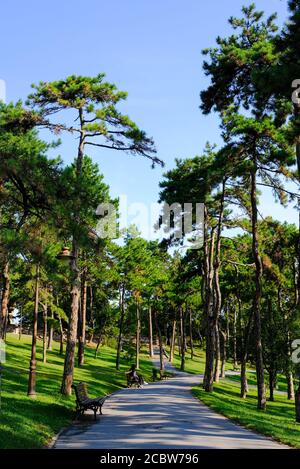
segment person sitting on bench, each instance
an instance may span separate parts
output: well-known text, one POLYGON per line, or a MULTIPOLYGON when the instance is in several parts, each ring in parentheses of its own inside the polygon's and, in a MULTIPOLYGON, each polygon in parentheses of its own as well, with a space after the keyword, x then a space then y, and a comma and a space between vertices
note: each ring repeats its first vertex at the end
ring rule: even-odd
POLYGON ((143 377, 136 372, 136 365, 133 364, 130 369, 128 373, 128 375, 130 379, 132 382, 136 382, 138 385, 138 387, 140 387, 147 383, 145 382, 143 377))

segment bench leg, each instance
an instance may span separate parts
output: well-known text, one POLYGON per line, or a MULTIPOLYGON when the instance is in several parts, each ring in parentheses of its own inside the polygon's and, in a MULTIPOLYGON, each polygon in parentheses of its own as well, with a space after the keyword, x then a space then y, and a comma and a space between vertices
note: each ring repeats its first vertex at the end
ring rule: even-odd
POLYGON ((77 420, 81 414, 82 415, 83 415, 84 411, 81 407, 77 406, 76 409, 76 414, 75 419, 77 420))

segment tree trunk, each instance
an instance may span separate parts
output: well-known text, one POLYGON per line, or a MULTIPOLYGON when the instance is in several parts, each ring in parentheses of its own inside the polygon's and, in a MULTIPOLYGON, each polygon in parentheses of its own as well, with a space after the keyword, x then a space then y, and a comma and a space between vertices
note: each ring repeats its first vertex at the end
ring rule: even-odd
POLYGON ((152 318, 152 312, 150 304, 148 309, 149 319, 149 357, 152 358, 154 357, 153 346, 153 335, 152 318))
POLYGON ((154 318, 157 332, 159 344, 159 348, 160 364, 160 373, 161 377, 164 371, 164 358, 163 347, 161 330, 159 326, 157 315, 155 310, 154 312, 154 318))
POLYGON ((213 374, 214 370, 215 342, 215 333, 211 323, 210 322, 206 336, 206 362, 205 375, 204 388, 206 392, 212 392, 213 390, 213 374))
POLYGON ((221 311, 222 298, 220 286, 219 275, 221 263, 220 259, 221 253, 221 236, 223 223, 224 205, 225 196, 226 178, 223 178, 220 205, 220 210, 218 220, 217 232, 216 241, 216 249, 214 265, 213 270, 213 282, 215 298, 214 306, 213 319, 213 325, 215 337, 215 367, 213 379, 215 382, 219 382, 220 372, 220 348, 219 325, 219 319, 221 311))
POLYGON ((233 304, 234 317, 233 318, 233 332, 232 336, 233 340, 233 353, 234 369, 236 369, 238 368, 237 351, 237 314, 235 305, 233 304))
POLYGON ((31 355, 29 372, 28 389, 27 395, 30 397, 36 397, 36 349, 38 325, 38 319, 39 297, 39 280, 40 268, 38 263, 36 266, 35 295, 34 306, 33 328, 32 333, 32 338, 31 355))
POLYGON ((3 285, 1 303, 0 329, 0 338, 5 340, 7 326, 8 324, 8 305, 10 289, 10 280, 9 263, 7 260, 4 264, 4 265, 2 273, 3 285))
MULTIPOLYGON (((71 291, 72 299, 71 310, 69 319, 69 323, 67 335, 66 351, 65 356, 64 368, 62 384, 61 389, 61 393, 65 395, 71 395, 71 388, 73 381, 73 377, 75 357, 75 353, 77 334, 78 312, 79 308, 80 290, 80 275, 75 262, 75 266, 73 266, 73 270, 72 293, 71 291)), ((77 247, 76 243, 73 243, 73 252, 77 247)))
POLYGON ((215 232, 216 231, 212 230, 210 246, 209 261, 209 267, 208 282, 206 290, 206 353, 205 374, 203 382, 203 385, 206 392, 212 392, 213 390, 214 359, 215 355, 215 341, 214 318, 212 309, 213 299, 213 291, 212 287, 213 283, 213 258, 214 248, 215 232))
POLYGON ((43 363, 46 363, 47 361, 47 321, 47 304, 46 304, 44 305, 43 306, 43 363))
MULTIPOLYGON (((220 260, 221 238, 224 208, 225 188, 226 180, 224 177, 222 185, 222 193, 220 205, 220 209, 217 228, 215 260, 214 257, 214 243, 215 233, 213 229, 212 230, 209 258, 209 269, 207 291, 207 298, 206 303, 207 317, 206 328, 207 326, 206 347, 206 360, 204 386, 206 392, 213 392, 213 382, 215 373, 214 372, 214 364, 216 345, 218 330, 218 324, 221 308, 221 293, 219 281, 220 260)), ((216 371, 219 375, 220 357, 218 354, 217 361, 217 369, 216 371)))
POLYGON ((271 367, 269 371, 269 390, 270 396, 269 394, 269 399, 272 403, 274 400, 274 390, 276 386, 276 374, 275 370, 271 367))
MULTIPOLYGON (((296 140, 296 155, 297 163, 298 177, 299 182, 300 180, 300 136, 298 136, 296 140)), ((298 118, 300 114, 300 108, 299 103, 296 108, 295 106, 295 114, 298 118)))
POLYGON ((189 308, 189 319, 190 337, 190 345, 191 357, 192 361, 194 357, 194 353, 193 336, 193 321, 192 310, 193 309, 189 308))
POLYGON ((141 329, 140 310, 140 305, 138 299, 136 301, 136 369, 139 369, 139 365, 140 347, 140 337, 141 329))
POLYGON ((176 332, 177 336, 177 344, 178 352, 178 356, 181 357, 181 348, 182 348, 181 344, 180 327, 180 317, 179 320, 179 324, 177 324, 177 328, 176 332))
POLYGON ((170 327, 169 323, 166 323, 165 328, 165 329, 166 345, 170 346, 170 327))
MULTIPOLYGON (((280 313, 283 317, 283 325, 285 333, 286 349, 285 370, 285 374, 287 382, 287 396, 288 400, 294 400, 295 397, 292 367, 292 362, 291 357, 292 353, 290 332, 290 328, 288 315, 284 312, 282 307, 281 290, 281 285, 279 282, 277 293, 277 301, 278 309, 280 313)), ((297 309, 297 299, 295 295, 295 298, 295 309, 297 309)), ((295 267, 293 264, 293 275, 295 275, 295 267)), ((296 287, 295 278, 294 276, 294 287, 296 287)), ((297 293, 297 288, 295 288, 295 294, 297 293)))
POLYGON ((51 351, 53 346, 53 326, 52 323, 49 329, 48 343, 47 348, 50 352, 51 351))
POLYGON ((235 310, 234 319, 234 330, 235 328, 234 337, 234 358, 235 356, 234 363, 234 368, 238 368, 238 362, 237 341, 237 336, 238 338, 237 329, 237 325, 238 323, 238 327, 240 339, 240 350, 242 351, 244 347, 244 338, 242 324, 242 309, 240 293, 240 289, 239 270, 237 265, 235 265, 236 275, 236 288, 237 310, 237 314, 235 308, 234 312, 235 310))
POLYGON ((222 354, 221 373, 221 378, 225 378, 226 367, 227 353, 227 340, 226 333, 221 330, 220 331, 220 338, 222 338, 221 342, 222 344, 222 354))
POLYGON ((123 281, 120 287, 120 299, 119 303, 120 307, 120 313, 119 330, 117 346, 116 365, 116 369, 120 371, 120 364, 122 345, 123 327, 125 315, 125 284, 123 281))
MULTIPOLYGON (((299 211, 298 220, 298 243, 297 256, 298 270, 297 274, 296 291, 295 300, 296 298, 296 307, 300 308, 300 197, 298 197, 298 213, 299 211)), ((298 182, 300 182, 300 136, 299 136, 296 141, 296 157, 297 161, 298 177, 298 182)), ((295 111, 299 119, 300 112, 300 108, 299 104, 295 110, 295 111)))
MULTIPOLYGON (((77 238, 77 234, 73 233, 72 254, 72 259, 70 265, 72 273, 71 308, 69 319, 66 350, 62 383, 61 389, 61 393, 65 395, 71 395, 73 380, 75 357, 75 352, 77 335, 78 315, 80 296, 81 279, 80 278, 80 271, 78 267, 79 251, 79 241, 77 238)), ((83 129, 84 121, 82 108, 79 108, 79 113, 80 125, 82 130, 80 133, 79 140, 78 153, 76 161, 76 180, 79 181, 82 173, 82 167, 84 155, 85 133, 83 129)), ((78 225, 81 222, 80 217, 76 216, 76 221, 78 225)), ((80 211, 78 207, 78 214, 80 211)))
MULTIPOLYGON (((296 285, 295 304, 298 311, 299 310, 300 304, 300 197, 298 197, 298 208, 299 216, 298 221, 299 219, 298 228, 298 254, 297 258, 298 264, 297 280, 296 285)), ((299 386, 295 394, 295 412, 296 422, 300 424, 300 379, 299 382, 299 386)), ((298 174, 298 179, 300 182, 300 136, 297 140, 296 151, 297 160, 298 174)), ((293 378, 289 383, 289 392, 291 396, 294 391, 293 378)))
POLYGON ((186 315, 182 308, 180 308, 180 325, 181 345, 181 365, 180 370, 183 371, 185 370, 185 361, 186 343, 185 324, 185 319, 186 315))
POLYGON ((94 318, 93 301, 93 289, 91 285, 89 290, 90 292, 90 319, 91 329, 92 327, 91 333, 89 339, 89 343, 93 343, 94 333, 94 328, 95 322, 94 318))
POLYGON ((174 358, 175 345, 176 337, 176 319, 173 320, 172 332, 172 336, 171 340, 170 349, 169 361, 172 365, 174 358))
POLYGON ((226 329, 227 347, 227 354, 229 357, 230 353, 230 336, 231 338, 230 329, 230 324, 229 307, 227 302, 226 304, 225 314, 226 316, 226 329))
MULTIPOLYGON (((95 350, 94 358, 97 358, 98 354, 98 351, 101 344, 102 338, 102 334, 100 334, 98 338, 97 343, 95 350)), ((120 369, 120 365, 119 368, 115 368, 118 370, 120 369)))
MULTIPOLYGON (((207 208, 204 204, 203 236, 203 253, 202 270, 201 295, 203 307, 202 326, 206 340, 205 350, 207 350, 208 321, 209 314, 208 313, 208 297, 209 275, 209 265, 208 242, 208 213, 207 208)), ((206 384, 207 357, 207 353, 206 352, 205 367, 202 386, 205 390, 206 384)))
POLYGON ((287 383, 287 396, 288 400, 294 400, 295 396, 294 386, 293 373, 290 371, 288 371, 286 375, 287 383))
POLYGON ((261 308, 262 286, 262 261, 259 252, 259 246, 257 224, 257 206, 256 173, 257 160, 254 153, 254 159, 253 163, 255 167, 251 172, 251 196, 252 218, 252 251, 255 264, 255 294, 253 303, 254 323, 256 357, 257 390, 258 394, 257 406, 259 410, 266 410, 266 395, 264 379, 264 372, 263 355, 261 333, 261 308))
POLYGON ((59 315, 59 319, 60 335, 60 349, 59 354, 62 355, 63 355, 64 351, 64 347, 63 346, 64 342, 63 333, 62 321, 60 316, 59 315))
POLYGON ((241 390, 240 394, 241 398, 245 398, 247 397, 248 389, 247 375, 246 362, 245 358, 243 357, 241 361, 241 390))
POLYGON ((220 338, 219 327, 217 324, 215 327, 215 361, 214 378, 213 376, 214 382, 218 383, 220 379, 221 356, 220 345, 220 338))
POLYGON ((296 418, 296 422, 299 423, 300 423, 300 380, 299 382, 299 386, 295 394, 295 404, 296 418))
POLYGON ((243 342, 243 346, 241 360, 241 390, 240 394, 241 398, 246 398, 247 396, 248 390, 247 373, 246 375, 247 370, 246 367, 248 355, 248 348, 250 339, 253 317, 253 312, 251 312, 249 317, 245 333, 245 336, 243 342))
POLYGON ((197 330, 198 334, 199 344, 202 349, 203 346, 203 338, 200 327, 198 327, 197 330))
POLYGON ((84 351, 85 347, 86 325, 86 320, 87 298, 87 290, 86 271, 82 272, 81 285, 81 300, 78 329, 79 329, 78 352, 78 366, 84 366, 84 351))
POLYGON ((50 311, 51 325, 50 325, 48 341, 47 349, 50 350, 52 350, 53 342, 53 331, 54 333, 53 323, 54 317, 53 310, 50 305, 49 310, 50 308, 50 311))

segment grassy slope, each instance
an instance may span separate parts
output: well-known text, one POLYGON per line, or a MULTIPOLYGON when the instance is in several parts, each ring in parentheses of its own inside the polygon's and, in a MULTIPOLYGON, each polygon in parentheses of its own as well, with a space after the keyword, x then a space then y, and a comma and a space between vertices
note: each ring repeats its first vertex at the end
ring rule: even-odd
POLYGON ((275 402, 267 402, 267 412, 258 411, 256 407, 257 403, 256 398, 256 389, 251 389, 248 397, 244 400, 239 397, 240 388, 238 384, 227 382, 220 382, 219 384, 215 384, 213 393, 206 393, 202 388, 198 387, 193 389, 194 395, 206 404, 218 412, 243 425, 264 434, 272 437, 277 440, 291 445, 300 448, 300 425, 295 422, 295 417, 294 402, 288 401, 285 396, 275 394, 275 402))
MULTIPOLYGON (((191 360, 190 355, 190 350, 186 351, 185 366, 185 371, 189 373, 196 374, 203 374, 205 370, 205 351, 196 346, 194 352, 194 358, 195 359, 191 360)), ((181 360, 180 356, 178 352, 178 347, 175 351, 173 364, 176 369, 180 370, 181 360)), ((229 361, 226 365, 226 370, 230 370, 233 368, 231 363, 229 361)))
MULTIPOLYGON (((287 392, 287 384, 286 377, 282 375, 278 375, 277 380, 277 386, 276 390, 283 392, 287 392)), ((256 381, 256 375, 254 371, 250 372, 251 371, 247 372, 247 376, 248 384, 251 386, 256 386, 257 382, 256 381)), ((240 376, 238 375, 230 376, 226 377, 233 381, 240 383, 240 376)), ((268 376, 269 375, 265 374, 265 378, 266 384, 268 381, 268 376)))
MULTIPOLYGON (((48 364, 42 364, 42 343, 38 341, 37 358, 37 399, 31 399, 27 398, 28 369, 30 354, 31 338, 24 336, 20 342, 17 337, 9 334, 7 340, 7 351, 6 362, 3 366, 0 421, 0 448, 37 448, 45 446, 59 430, 70 423, 74 417, 75 401, 74 396, 64 398, 59 392, 63 368, 63 358, 58 353, 58 344, 54 343, 53 351, 48 351, 48 364)), ((111 393, 126 385, 124 373, 128 368, 128 363, 122 362, 120 372, 115 371, 115 350, 105 346, 101 348, 97 359, 94 358, 94 350, 88 346, 86 350, 86 364, 81 368, 75 368, 74 382, 84 381, 87 383, 91 397, 111 393)), ((147 381, 151 378, 152 366, 146 356, 142 356, 140 368, 147 381)))
MULTIPOLYGON (((185 371, 189 373, 196 374, 200 374, 204 373, 205 365, 205 352, 199 348, 195 348, 194 354, 194 358, 192 361, 190 357, 190 353, 189 349, 186 353, 185 364, 185 371)), ((173 364, 176 369, 180 370, 181 363, 181 359, 178 352, 178 349, 176 348, 174 356, 174 359, 173 364)))

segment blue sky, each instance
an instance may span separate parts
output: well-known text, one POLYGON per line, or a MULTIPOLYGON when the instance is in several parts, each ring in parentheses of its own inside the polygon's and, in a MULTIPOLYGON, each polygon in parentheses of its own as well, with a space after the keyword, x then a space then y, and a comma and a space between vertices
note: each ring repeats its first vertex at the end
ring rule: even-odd
MULTIPOLYGON (((30 91, 30 84, 38 81, 59 79, 71 74, 93 75, 105 71, 107 79, 129 93, 128 100, 121 108, 154 138, 158 151, 158 156, 166 162, 166 169, 173 167, 175 157, 190 157, 201 153, 206 141, 220 143, 218 121, 216 115, 202 116, 199 107, 199 92, 209 83, 202 70, 201 50, 206 47, 213 46, 217 35, 223 36, 230 32, 226 19, 232 15, 239 15, 243 0, 216 0, 209 2, 201 0, 120 0, 52 1, 44 4, 36 0, 2 2, 1 9, 2 22, 0 34, 2 46, 0 78, 6 81, 8 101, 25 98, 30 91)), ((158 197, 158 184, 164 171, 159 168, 152 170, 147 160, 101 149, 90 153, 99 164, 113 195, 127 194, 131 202, 155 202, 158 197)), ((270 194, 263 194, 261 210, 264 215, 271 214, 280 220, 297 221, 297 214, 292 208, 286 209, 274 204, 270 194)), ((287 17, 286 0, 257 0, 255 5, 269 13, 278 11, 278 22, 282 23, 287 17)), ((69 137, 59 151, 67 163, 74 159, 75 142, 69 137)))

